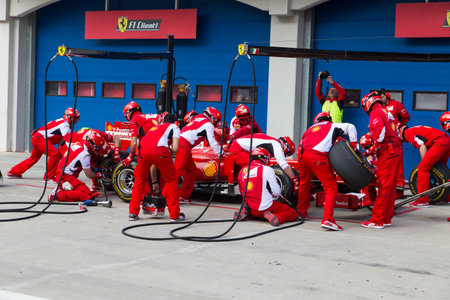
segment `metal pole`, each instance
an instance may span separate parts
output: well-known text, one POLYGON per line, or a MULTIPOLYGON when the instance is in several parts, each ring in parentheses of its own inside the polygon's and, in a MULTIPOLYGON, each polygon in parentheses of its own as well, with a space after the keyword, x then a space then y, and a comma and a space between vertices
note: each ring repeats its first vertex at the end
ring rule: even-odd
POLYGON ((108 11, 109 9, 109 0, 105 0, 105 11, 108 11))
MULTIPOLYGON (((171 112, 172 112, 172 104, 173 102, 172 97, 173 77, 173 56, 167 59, 167 68, 166 95, 166 111, 171 112)), ((173 35, 168 35, 168 52, 173 54, 173 35)))
POLYGON ((174 4, 176 10, 177 9, 179 8, 179 0, 175 0, 175 6, 174 4))

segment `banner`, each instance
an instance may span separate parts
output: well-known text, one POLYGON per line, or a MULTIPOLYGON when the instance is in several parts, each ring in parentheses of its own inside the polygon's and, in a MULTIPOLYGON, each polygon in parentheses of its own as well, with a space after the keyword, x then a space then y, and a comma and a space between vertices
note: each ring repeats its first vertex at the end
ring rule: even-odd
POLYGON ((430 37, 450 37, 450 2, 436 2, 434 3, 408 3, 396 4, 395 33, 395 38, 407 38, 430 37))
POLYGON ((175 10, 150 10, 128 11, 87 11, 85 15, 85 39, 166 39, 169 34, 174 36, 175 39, 196 39, 196 33, 197 9, 177 9, 175 10))

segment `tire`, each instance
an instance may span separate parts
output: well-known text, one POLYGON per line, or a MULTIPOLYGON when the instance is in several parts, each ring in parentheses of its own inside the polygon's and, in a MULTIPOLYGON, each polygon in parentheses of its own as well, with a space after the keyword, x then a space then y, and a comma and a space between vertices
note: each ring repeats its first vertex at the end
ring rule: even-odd
POLYGON ((134 171, 136 164, 135 162, 132 162, 129 167, 125 167, 121 164, 117 165, 117 166, 114 170, 113 174, 112 179, 113 188, 118 197, 125 202, 129 203, 131 200, 132 189, 134 184, 134 171))
POLYGON ((358 192, 363 188, 370 184, 375 178, 375 174, 372 166, 362 154, 359 150, 354 151, 348 141, 340 141, 331 147, 328 155, 330 164, 339 176, 353 191, 358 192))
MULTIPOLYGON (((432 188, 445 183, 450 179, 450 171, 448 167, 444 164, 439 162, 433 166, 430 170, 430 188, 432 188)), ((428 196, 431 204, 434 204, 442 200, 445 200, 450 193, 450 189, 448 188, 446 189, 442 189, 428 196)), ((411 172, 409 178, 409 186, 411 191, 413 195, 417 194, 417 179, 418 165, 411 172)))
MULTIPOLYGON (((277 180, 280 185, 282 190, 281 195, 290 201, 293 206, 297 206, 297 200, 298 200, 294 195, 294 190, 292 181, 290 179, 286 173, 282 170, 280 166, 276 165, 273 165, 272 168, 274 169, 277 180)), ((279 197, 276 201, 286 203, 286 202, 283 198, 279 197)))
POLYGON ((103 176, 102 181, 104 188, 109 191, 115 190, 113 188, 113 184, 112 179, 114 170, 116 166, 115 165, 112 159, 108 157, 102 160, 99 165, 101 167, 103 176))

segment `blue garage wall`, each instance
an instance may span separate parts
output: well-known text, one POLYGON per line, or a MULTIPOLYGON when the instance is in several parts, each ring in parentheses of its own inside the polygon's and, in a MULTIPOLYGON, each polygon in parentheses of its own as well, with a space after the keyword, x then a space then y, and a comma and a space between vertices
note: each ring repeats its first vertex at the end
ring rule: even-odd
MULTIPOLYGON (((446 38, 398 39, 394 38, 395 32, 395 4, 403 2, 424 2, 422 1, 394 1, 388 0, 368 1, 350 0, 342 1, 332 0, 316 7, 315 49, 376 51, 424 53, 450 53, 450 39, 446 38)), ((383 87, 389 90, 403 90, 403 104, 412 116, 408 126, 426 125, 440 129, 439 118, 442 112, 422 111, 413 111, 413 91, 433 91, 450 92, 450 63, 373 62, 335 61, 314 60, 314 82, 321 70, 329 70, 333 79, 346 89, 361 89, 361 98, 371 90, 383 87)), ((369 119, 361 108, 344 108, 344 122, 349 122, 357 125, 358 137, 366 133, 369 119)), ((420 162, 419 152, 409 144, 405 144, 405 176, 408 177, 412 168, 420 162)), ((313 102, 313 116, 321 111, 320 104, 314 95, 313 102)), ((323 88, 325 94, 326 84, 323 88)))
MULTIPOLYGON (((236 55, 238 44, 250 39, 261 41, 269 41, 270 19, 267 13, 234 1, 224 0, 209 1, 205 0, 179 0, 179 8, 198 8, 197 27, 197 40, 174 40, 174 47, 176 62, 176 76, 186 77, 195 92, 196 85, 223 85, 222 103, 204 102, 197 102, 196 110, 200 112, 208 106, 213 106, 223 111, 226 83, 232 62, 236 55)), ((57 51, 57 47, 64 44, 68 47, 103 50, 137 52, 158 52, 167 50, 167 40, 84 40, 84 21, 85 11, 104 11, 104 0, 65 0, 39 10, 37 14, 36 100, 35 107, 35 128, 44 124, 44 71, 49 60, 57 51)), ((104 130, 106 121, 112 122, 124 120, 122 110, 125 104, 131 101, 132 83, 158 83, 162 74, 166 73, 166 61, 153 60, 137 61, 90 59, 86 58, 73 58, 78 67, 80 81, 96 81, 96 98, 78 98, 78 108, 81 114, 80 122, 76 125, 76 129, 87 126, 104 130), (102 82, 125 82, 125 99, 110 99, 102 98, 102 82)), ((48 121, 60 117, 66 108, 73 105, 73 85, 75 74, 72 65, 68 59, 59 57, 51 64, 48 74, 48 80, 57 80, 68 81, 68 97, 48 96, 48 121)), ((255 116, 264 131, 266 127, 268 64, 268 58, 260 58, 256 64, 257 71, 258 101, 255 116)), ((174 1, 112 0, 110 4, 110 10, 172 9, 174 1)), ((247 60, 241 59, 236 65, 231 85, 253 85, 251 67, 247 60)), ((134 100, 139 103, 145 113, 156 113, 155 100, 134 100)), ((229 104, 227 112, 227 123, 233 117, 236 104, 229 104)), ((188 111, 193 109, 192 97, 189 97, 188 111)))

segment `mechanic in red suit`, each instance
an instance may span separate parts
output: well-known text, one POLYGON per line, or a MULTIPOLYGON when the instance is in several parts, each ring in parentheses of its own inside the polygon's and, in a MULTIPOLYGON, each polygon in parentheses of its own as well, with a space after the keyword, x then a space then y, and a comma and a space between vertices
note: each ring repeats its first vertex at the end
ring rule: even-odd
POLYGON ((102 172, 94 172, 91 166, 91 159, 93 155, 100 157, 111 151, 111 149, 109 145, 100 135, 93 131, 90 131, 81 142, 76 142, 71 145, 70 151, 67 151, 61 160, 58 167, 57 174, 57 180, 61 178, 61 187, 53 190, 49 197, 49 202, 56 200, 64 202, 85 201, 94 198, 100 194, 97 192, 92 192, 83 182, 78 179, 80 172, 83 171, 88 178, 100 180, 102 177, 102 172), (65 165, 64 172, 63 171, 64 164, 65 165))
POLYGON ((55 174, 61 155, 57 148, 53 145, 64 143, 64 136, 68 134, 70 135, 71 129, 78 121, 80 117, 79 111, 72 108, 67 108, 64 113, 63 118, 58 119, 47 123, 47 135, 48 141, 46 141, 45 126, 33 131, 31 135, 31 143, 33 147, 32 152, 30 157, 15 166, 8 171, 6 177, 11 179, 18 178, 22 178, 22 174, 38 162, 42 154, 46 154, 46 146, 48 146, 48 161, 47 172, 44 176, 43 181, 48 180, 48 182, 56 183, 55 180, 55 174))
POLYGON ((371 219, 366 221, 361 222, 362 227, 380 229, 386 226, 391 226, 396 195, 396 186, 401 159, 400 142, 396 134, 394 118, 383 105, 381 97, 375 92, 371 92, 362 98, 361 105, 364 111, 369 114, 370 118, 369 125, 369 133, 373 140, 373 146, 366 150, 363 154, 366 156, 376 156, 377 162, 377 168, 376 173, 379 183, 379 187, 372 213, 371 219))
POLYGON ((141 112, 141 108, 135 101, 131 101, 124 107, 123 112, 125 117, 129 122, 130 125, 131 141, 129 148, 130 152, 129 156, 123 160, 122 165, 128 167, 133 160, 136 154, 136 148, 138 140, 141 140, 150 129, 159 124, 154 114, 144 114, 141 112))
MULTIPOLYGON (((149 172, 152 165, 156 165, 165 184, 162 193, 166 200, 171 221, 182 221, 185 217, 183 213, 180 213, 179 202, 178 180, 172 158, 178 151, 180 132, 179 128, 174 123, 176 117, 172 114, 166 114, 163 119, 163 123, 152 128, 139 143, 138 162, 134 172, 135 181, 133 186, 132 195, 129 207, 129 220, 133 221, 138 219, 141 201, 143 197, 145 184, 148 180, 149 172), (171 142, 172 148, 168 147, 171 142)), ((156 180, 153 184, 153 190, 160 189, 156 180)), ((150 212, 146 210, 144 212, 150 212)))
POLYGON ((295 192, 298 191, 299 180, 287 162, 285 157, 292 155, 295 151, 295 145, 291 139, 287 136, 278 138, 278 140, 265 134, 259 133, 255 133, 253 136, 252 148, 250 150, 251 135, 243 136, 232 141, 228 149, 229 152, 233 157, 234 162, 241 168, 248 166, 249 158, 251 151, 257 147, 262 147, 268 150, 271 156, 275 157, 278 164, 293 182, 295 192))
MULTIPOLYGON (((233 139, 250 134, 251 132, 251 128, 253 120, 253 117, 251 116, 249 108, 245 105, 241 104, 242 105, 238 105, 235 111, 235 117, 232 118, 231 123, 230 135, 230 139, 233 139)), ((254 128, 253 133, 263 133, 258 124, 254 120, 254 128)))
POLYGON ((319 74, 316 83, 316 95, 322 106, 322 112, 326 112, 330 114, 333 122, 338 123, 342 123, 343 114, 343 110, 344 104, 346 97, 346 93, 344 89, 338 84, 328 75, 325 80, 333 86, 329 89, 327 99, 321 90, 322 86, 322 77, 323 72, 319 72, 319 74))
MULTIPOLYGON (((77 131, 73 132, 72 137, 72 143, 79 142, 83 142, 88 134, 92 131, 96 133, 102 137, 106 142, 110 143, 114 143, 114 152, 112 158, 114 163, 116 164, 120 162, 120 148, 121 142, 119 137, 106 133, 102 131, 85 127, 77 131)), ((65 139, 65 144, 60 146, 59 150, 62 155, 67 151, 69 145, 70 139, 70 134, 65 136, 64 141, 65 139)), ((102 157, 99 157, 92 152, 91 161, 91 166, 94 168, 98 168, 97 164, 99 159, 102 157)), ((98 183, 97 179, 92 179, 91 191, 96 191, 101 188, 98 183)), ((106 153, 105 157, 110 155, 112 153, 106 153)))
MULTIPOLYGON (((410 116, 408 112, 405 108, 402 103, 391 98, 390 93, 383 88, 380 88, 377 92, 383 100, 383 104, 390 113, 391 113, 395 120, 396 125, 400 123, 405 124, 410 121, 410 116)), ((403 146, 400 147, 401 153, 401 162, 398 179, 397 180, 397 198, 402 198, 404 190, 405 184, 404 172, 403 155, 403 146)))
POLYGON ((321 182, 325 192, 325 197, 323 218, 321 224, 322 228, 338 231, 342 230, 341 226, 337 224, 333 217, 337 193, 338 193, 336 177, 330 165, 328 158, 328 152, 337 139, 344 135, 348 135, 353 148, 356 149, 358 144, 357 133, 355 126, 349 123, 334 123, 329 113, 325 112, 321 112, 315 118, 312 126, 304 133, 299 145, 297 154, 299 163, 300 183, 297 208, 305 218, 309 208, 311 196, 311 180, 313 172, 321 182))
POLYGON ((263 217, 268 220, 271 225, 276 226, 285 222, 296 220, 299 216, 297 212, 286 204, 274 200, 281 195, 281 188, 277 181, 277 178, 273 169, 269 167, 270 163, 270 154, 267 149, 260 147, 256 147, 251 154, 251 161, 249 173, 247 167, 242 168, 238 177, 239 189, 242 196, 245 193, 245 204, 240 213, 236 211, 234 218, 241 221, 249 215, 255 217, 263 217), (248 184, 246 185, 248 176, 248 184))
MULTIPOLYGON (((430 175, 429 171, 437 162, 441 162, 446 165, 450 155, 450 137, 444 132, 440 130, 426 126, 416 126, 408 128, 408 125, 403 124, 398 127, 398 134, 400 141, 407 142, 418 148, 422 159, 418 167, 417 178, 417 193, 421 193, 429 189, 430 175)), ((410 206, 417 207, 429 207, 429 198, 424 196, 409 204, 410 206)))
POLYGON ((216 109, 212 107, 207 107, 204 111, 202 115, 197 115, 182 129, 180 139, 178 152, 175 161, 175 166, 178 179, 183 177, 183 180, 180 191, 180 203, 191 203, 190 197, 195 183, 195 178, 196 166, 193 160, 191 150, 201 142, 206 139, 210 146, 219 157, 220 155, 220 147, 214 137, 214 128, 222 118, 221 113, 216 109))

